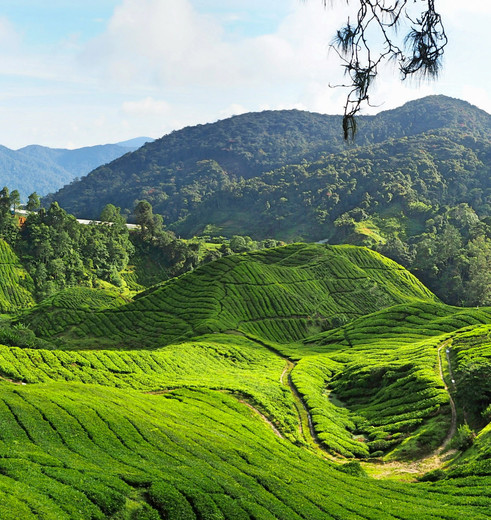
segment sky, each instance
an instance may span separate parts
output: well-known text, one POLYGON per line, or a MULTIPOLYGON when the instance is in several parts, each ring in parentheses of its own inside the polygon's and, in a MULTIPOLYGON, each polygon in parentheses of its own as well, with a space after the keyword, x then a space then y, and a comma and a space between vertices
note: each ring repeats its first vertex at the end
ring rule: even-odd
MULTIPOLYGON (((333 36, 356 7, 356 1, 331 0, 326 9, 320 0, 50 0, 0 0, 0 144, 14 150, 31 144, 62 148, 73 148, 121 141, 139 136, 158 137, 186 126, 211 122, 248 111, 294 108, 329 114, 342 114, 346 90, 331 87, 344 81, 339 58, 328 48, 333 36)), ((410 100, 432 94, 442 94, 463 99, 491 113, 491 72, 487 64, 491 43, 491 0, 435 0, 436 10, 442 15, 449 41, 444 58, 444 70, 437 81, 419 83, 414 81, 401 82, 399 73, 392 66, 380 71, 371 99, 373 106, 362 111, 368 114, 397 107, 410 100)))

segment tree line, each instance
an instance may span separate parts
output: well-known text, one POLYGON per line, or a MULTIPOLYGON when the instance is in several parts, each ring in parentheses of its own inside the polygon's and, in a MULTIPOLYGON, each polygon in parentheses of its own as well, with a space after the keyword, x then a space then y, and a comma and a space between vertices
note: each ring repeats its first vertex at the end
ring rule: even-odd
POLYGON ((192 240, 180 239, 172 232, 165 229, 162 216, 153 212, 152 204, 145 200, 137 201, 133 213, 138 226, 138 230, 129 230, 119 208, 108 203, 101 212, 98 223, 81 224, 54 201, 48 208, 40 208, 39 198, 36 193, 30 195, 26 207, 28 213, 21 227, 16 212, 20 204, 19 193, 4 187, 0 192, 0 236, 12 246, 34 280, 37 299, 42 299, 63 288, 80 285, 95 287, 106 281, 120 288, 125 284, 124 275, 130 265, 135 270, 139 284, 149 286, 193 269, 201 263, 208 262, 225 255, 267 247, 273 247, 280 243, 274 240, 254 241, 250 237, 236 236, 229 240, 224 237, 199 237, 192 240), (215 243, 208 245, 207 240, 215 243))

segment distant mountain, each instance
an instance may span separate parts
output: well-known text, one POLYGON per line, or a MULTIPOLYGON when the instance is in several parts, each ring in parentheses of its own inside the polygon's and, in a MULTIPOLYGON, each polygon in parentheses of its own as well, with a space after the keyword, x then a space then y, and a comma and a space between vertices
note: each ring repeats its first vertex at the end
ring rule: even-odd
MULTIPOLYGON (((382 181, 380 173, 385 171, 382 192, 396 202, 401 191, 396 185, 402 183, 396 172, 403 171, 403 185, 411 185, 413 200, 422 200, 438 192, 440 204, 453 203, 474 187, 478 187, 489 159, 490 115, 466 102, 442 96, 430 96, 407 104, 397 109, 359 118, 359 130, 355 145, 347 145, 342 141, 341 118, 293 110, 251 113, 233 117, 216 123, 186 128, 172 133, 102 167, 45 199, 45 203, 55 200, 68 211, 84 218, 95 218, 106 203, 114 203, 130 213, 137 199, 147 199, 169 224, 184 235, 199 232, 208 224, 218 226, 225 233, 285 236, 285 228, 301 220, 303 238, 317 238, 326 232, 318 229, 318 222, 332 222, 328 215, 320 216, 316 209, 330 212, 335 217, 358 206, 364 196, 378 190, 377 182, 382 181), (432 185, 425 160, 435 168, 445 159, 449 146, 458 164, 457 171, 473 171, 472 175, 463 174, 450 186, 443 177, 435 183, 443 183, 440 191, 415 182, 422 176, 432 185), (341 199, 342 205, 328 209, 323 198, 332 196, 330 203, 341 199), (436 142, 423 144, 414 139, 432 134, 436 142), (384 147, 391 140, 401 140, 401 147, 384 147), (334 169, 341 178, 321 176, 334 169), (292 213, 291 196, 296 196, 295 209, 292 213), (458 196, 446 200, 449 190, 458 196), (270 184, 266 198, 263 184, 270 184), (412 177, 407 164, 416 168, 412 177), (411 153, 413 158, 407 161, 406 153, 411 153), (313 169, 317 172, 312 179, 310 173, 313 169), (425 158, 420 152, 421 146, 425 151, 425 158), (387 185, 394 185, 395 193, 387 185), (355 156, 356 164, 349 162, 355 156)), ((447 163, 447 172, 452 171, 452 164, 447 163)))
POLYGON ((138 137, 136 138, 135 138, 120 142, 116 143, 115 144, 122 147, 130 148, 134 148, 136 149, 144 145, 149 142, 153 142, 155 140, 154 138, 146 137, 138 137))
POLYGON ((0 184, 7 187, 11 190, 16 189, 20 191, 22 200, 26 200, 28 195, 35 190, 41 196, 58 189, 77 178, 84 175, 102 164, 108 163, 125 154, 134 151, 147 142, 153 139, 142 137, 119 143, 86 147, 72 150, 66 149, 57 149, 36 145, 30 145, 15 151, 0 145, 0 184))

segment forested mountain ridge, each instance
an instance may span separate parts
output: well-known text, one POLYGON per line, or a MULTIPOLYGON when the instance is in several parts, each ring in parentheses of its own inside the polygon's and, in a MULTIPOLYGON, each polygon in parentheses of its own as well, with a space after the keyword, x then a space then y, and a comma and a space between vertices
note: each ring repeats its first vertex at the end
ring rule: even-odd
POLYGON ((127 153, 134 151, 145 142, 152 140, 149 138, 138 138, 127 142, 108 144, 72 149, 51 148, 38 145, 31 145, 15 150, 0 145, 0 176, 2 184, 18 190, 25 201, 28 195, 34 191, 42 196, 61 187, 75 178, 85 175, 98 166, 109 162, 127 153))
POLYGON ((228 235, 247 232, 255 237, 271 236, 283 239, 300 238, 315 240, 330 238, 339 233, 338 227, 344 222, 366 220, 369 215, 383 217, 401 215, 416 217, 420 213, 431 213, 431 207, 450 206, 467 203, 479 214, 489 214, 489 198, 491 187, 491 147, 488 140, 463 135, 458 131, 440 130, 409 137, 387 140, 383 143, 328 155, 315 162, 286 166, 252 179, 238 183, 212 195, 195 210, 174 226, 182 234, 200 234, 206 224, 212 224, 228 235), (344 218, 335 225, 335 221, 340 217, 344 218))
MULTIPOLYGON (((288 165, 315 161, 323 154, 336 154, 347 150, 340 131, 340 117, 289 110, 246 114, 210 124, 186 128, 172 133, 144 146, 136 152, 97 169, 84 178, 47 197, 45 203, 56 200, 70 212, 83 217, 96 217, 106 203, 115 203, 128 213, 132 211, 136 200, 146 199, 153 205, 156 212, 161 213, 169 225, 192 214, 198 218, 202 201, 236 187, 243 179, 262 178, 264 173, 288 165)), ((441 96, 431 96, 407 104, 400 108, 360 118, 356 145, 348 147, 348 152, 360 146, 376 145, 390 138, 397 139, 430 131, 451 130, 476 139, 489 135, 491 115, 465 102, 441 96)), ((242 229, 243 234, 251 232, 247 229, 242 229)))

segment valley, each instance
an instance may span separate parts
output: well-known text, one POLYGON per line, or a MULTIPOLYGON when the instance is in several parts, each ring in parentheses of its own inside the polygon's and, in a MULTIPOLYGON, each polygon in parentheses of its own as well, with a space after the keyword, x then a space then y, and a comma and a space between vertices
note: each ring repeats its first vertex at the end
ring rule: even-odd
POLYGON ((453 520, 485 520, 491 516, 491 244, 489 165, 489 115, 466 103, 436 95, 360 121, 359 143, 346 147, 338 133, 339 118, 292 111, 249 114, 172 133, 93 171, 20 214, 16 195, 6 187, 0 193, 0 520, 453 520))
POLYGON ((489 390, 487 380, 473 408, 465 400, 468 357, 479 363, 482 379, 489 369, 491 308, 463 309, 445 305, 399 265, 364 247, 296 244, 219 259, 151 289, 131 301, 109 299, 101 289, 73 288, 58 294, 58 312, 53 313, 53 299, 26 309, 9 320, 14 331, 31 330, 43 343, 36 348, 0 346, 0 411, 3 428, 0 434, 1 518, 116 518, 121 519, 162 518, 403 519, 422 518, 487 518, 491 507, 488 427, 469 414, 481 412, 489 390), (464 411, 478 433, 470 448, 455 445, 453 399, 460 425, 464 411), (449 384, 449 367, 439 355, 448 349, 455 385, 449 384))

